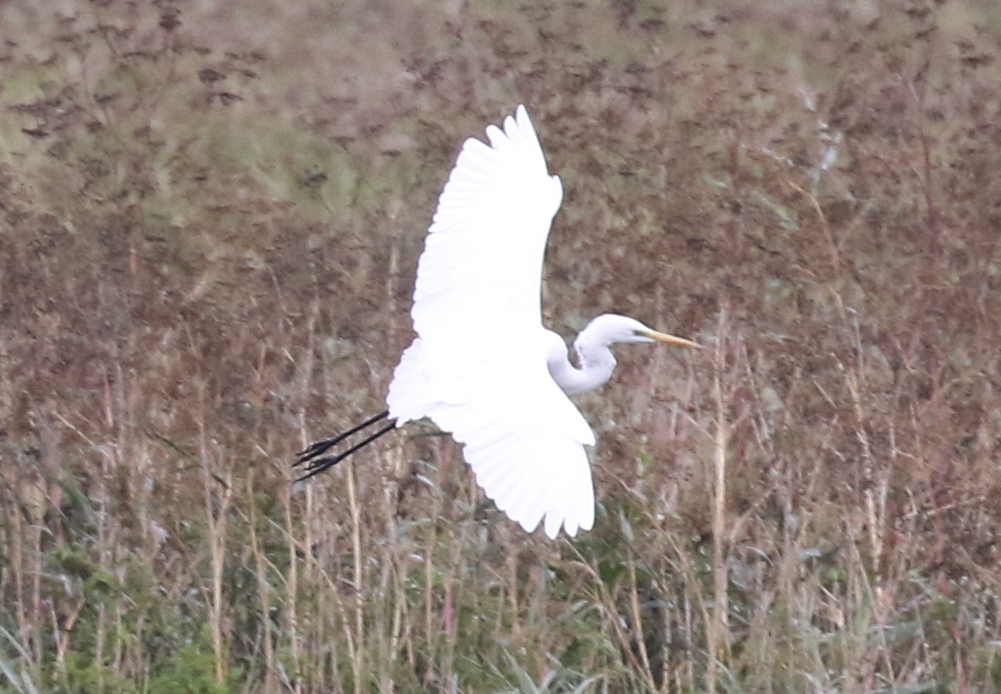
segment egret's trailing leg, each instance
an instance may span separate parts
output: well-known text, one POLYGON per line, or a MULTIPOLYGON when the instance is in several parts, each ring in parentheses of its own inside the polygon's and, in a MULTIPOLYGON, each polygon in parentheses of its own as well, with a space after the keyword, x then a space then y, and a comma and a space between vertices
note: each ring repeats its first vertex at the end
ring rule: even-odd
POLYGON ((329 450, 352 435, 368 428, 389 416, 390 411, 386 410, 350 429, 333 437, 315 442, 306 449, 297 454, 293 467, 305 465, 306 474, 298 478, 297 481, 306 480, 329 469, 355 452, 397 427, 395 421, 380 429, 357 444, 342 452, 331 456, 323 455, 329 450))

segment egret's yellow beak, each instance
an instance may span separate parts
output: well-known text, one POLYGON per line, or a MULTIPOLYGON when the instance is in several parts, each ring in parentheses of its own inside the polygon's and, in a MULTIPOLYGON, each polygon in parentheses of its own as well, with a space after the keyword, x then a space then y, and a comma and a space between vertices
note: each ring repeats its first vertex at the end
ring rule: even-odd
POLYGON ((638 332, 642 335, 664 343, 693 348, 700 349, 702 346, 695 342, 668 334, 659 332, 652 330, 638 332))

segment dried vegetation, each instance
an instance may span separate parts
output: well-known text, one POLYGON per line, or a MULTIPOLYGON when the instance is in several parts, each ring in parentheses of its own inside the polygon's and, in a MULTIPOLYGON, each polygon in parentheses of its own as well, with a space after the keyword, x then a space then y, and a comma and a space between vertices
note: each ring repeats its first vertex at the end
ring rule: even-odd
POLYGON ((711 2, 371 3, 70 0, 53 6, 16 1, 0 4, 0 547, 0 690, 13 692, 462 691, 995 692, 1001 679, 999 535, 1001 531, 1001 151, 1000 12, 993 1, 711 2), (568 336, 595 313, 616 310, 712 346, 695 357, 639 347, 623 349, 615 381, 580 403, 601 435, 594 461, 600 513, 594 531, 572 542, 527 537, 480 497, 453 442, 414 425, 313 485, 294 487, 287 462, 301 445, 377 409, 408 329, 409 292, 427 221, 460 141, 527 103, 568 198, 553 230, 545 284, 548 323, 568 336))

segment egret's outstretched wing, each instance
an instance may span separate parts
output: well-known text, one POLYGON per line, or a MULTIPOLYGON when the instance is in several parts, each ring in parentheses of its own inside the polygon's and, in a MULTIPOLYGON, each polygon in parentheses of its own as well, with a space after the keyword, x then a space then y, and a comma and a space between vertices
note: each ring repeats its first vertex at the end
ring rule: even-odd
POLYGON ((505 119, 503 130, 491 125, 486 132, 491 145, 470 138, 464 144, 441 197, 418 267, 412 314, 418 337, 402 357, 387 398, 391 414, 400 423, 427 415, 464 445, 464 454, 489 498, 527 530, 533 530, 544 515, 546 532, 554 538, 562 525, 571 536, 580 528, 589 529, 593 523, 594 503, 590 470, 583 444, 594 445, 593 433, 577 409, 562 392, 548 373, 545 332, 541 323, 541 273, 546 240, 563 195, 559 178, 549 175, 538 139, 526 110, 519 105, 515 117, 505 119))
POLYGON ((558 177, 549 175, 535 130, 523 105, 518 107, 515 118, 506 117, 503 131, 492 125, 486 131, 490 146, 474 138, 466 139, 443 191, 419 261, 412 313, 415 329, 424 339, 443 332, 491 327, 496 336, 504 331, 537 329, 541 324, 541 275, 545 246, 552 219, 562 202, 562 186, 558 177))

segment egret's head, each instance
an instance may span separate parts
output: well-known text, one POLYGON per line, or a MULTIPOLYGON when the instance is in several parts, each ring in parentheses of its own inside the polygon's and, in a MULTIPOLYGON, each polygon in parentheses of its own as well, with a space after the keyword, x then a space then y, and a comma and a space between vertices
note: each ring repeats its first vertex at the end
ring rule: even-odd
POLYGON ((585 330, 593 339, 607 345, 618 343, 638 343, 661 342, 681 346, 699 348, 698 343, 657 331, 632 318, 615 314, 604 314, 594 319, 585 330))

